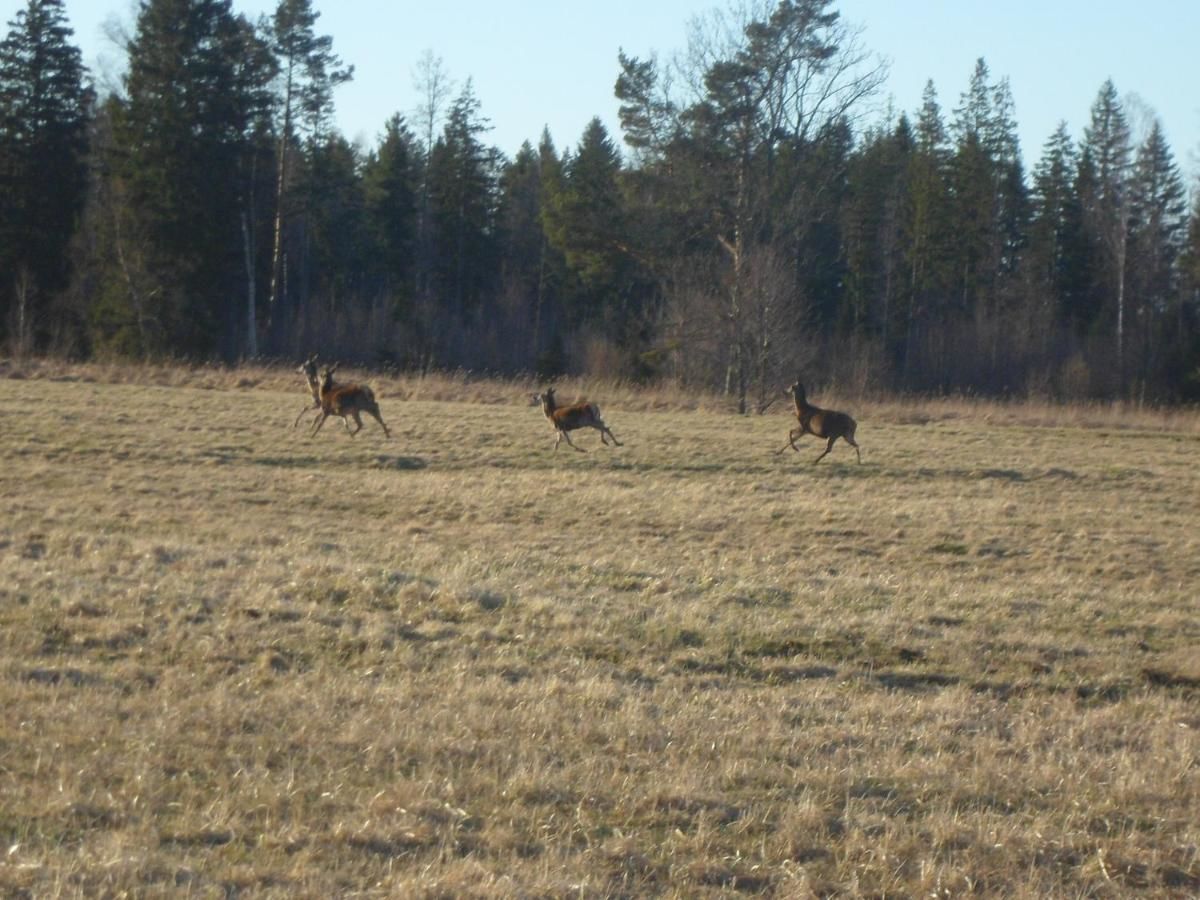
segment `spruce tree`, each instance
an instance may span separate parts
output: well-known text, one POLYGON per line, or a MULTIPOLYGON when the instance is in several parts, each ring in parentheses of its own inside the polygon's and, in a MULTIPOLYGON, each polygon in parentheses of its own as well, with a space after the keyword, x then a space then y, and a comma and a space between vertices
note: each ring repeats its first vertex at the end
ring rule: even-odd
POLYGON ((1083 228, 1082 207, 1077 189, 1076 176, 1079 166, 1078 154, 1064 122, 1060 124, 1044 146, 1042 155, 1033 172, 1028 263, 1034 293, 1053 305, 1054 319, 1081 332, 1087 324, 1087 279, 1091 264, 1088 242, 1083 228))
POLYGON ((369 222, 360 174, 361 162, 357 149, 341 135, 333 134, 312 149, 297 186, 306 203, 303 220, 304 250, 298 270, 300 279, 299 294, 303 298, 307 324, 317 326, 317 334, 308 331, 308 345, 318 336, 332 332, 335 325, 345 325, 367 292, 370 261, 369 222))
POLYGON ((403 117, 397 114, 387 121, 379 146, 366 162, 363 173, 364 192, 374 267, 379 269, 381 293, 390 300, 394 312, 400 315, 409 314, 415 288, 415 261, 417 234, 417 194, 419 178, 419 152, 415 138, 403 117))
POLYGON ((618 181, 621 167, 620 155, 599 118, 593 118, 587 126, 575 152, 566 163, 564 187, 548 210, 549 235, 553 243, 564 255, 575 286, 572 292, 570 313, 573 324, 605 321, 617 329, 626 311, 623 307, 626 296, 623 283, 625 232, 624 210, 618 181))
POLYGON ((1093 303, 1096 307, 1095 318, 1111 329, 1114 365, 1106 368, 1116 374, 1116 388, 1123 391, 1126 381, 1127 270, 1130 211, 1128 185, 1132 154, 1130 130, 1117 90, 1111 79, 1103 84, 1092 107, 1089 124, 1086 128, 1081 163, 1088 166, 1081 192, 1087 226, 1101 255, 1096 271, 1093 303))
POLYGON ((918 369, 918 347, 923 343, 922 334, 937 328, 943 320, 947 297, 952 293, 953 273, 951 269, 954 240, 949 189, 951 149, 934 83, 927 81, 914 131, 915 144, 909 165, 907 207, 904 217, 905 277, 908 282, 903 312, 897 324, 903 334, 898 363, 902 384, 926 386, 918 369))
MULTIPOLYGON (((268 58, 248 21, 232 12, 230 0, 146 0, 140 8, 135 35, 129 46, 129 69, 125 78, 126 98, 115 123, 115 174, 128 201, 130 227, 117 236, 116 258, 127 261, 132 253, 144 254, 148 288, 139 292, 137 317, 152 320, 153 328, 140 330, 140 352, 208 355, 219 350, 229 355, 236 351, 243 320, 231 299, 240 296, 245 277, 243 219, 252 169, 247 160, 253 154, 266 99, 263 87, 270 74, 268 58), (130 246, 133 231, 144 246, 130 246)), ((131 279, 127 268, 117 279, 131 279)))
POLYGON ((449 111, 443 132, 431 151, 429 179, 434 258, 433 263, 434 295, 442 307, 441 315, 461 323, 469 313, 476 313, 494 285, 497 267, 495 238, 496 188, 498 172, 498 154, 481 139, 491 126, 483 116, 472 84, 469 79, 449 111))
POLYGON ((1180 284, 1179 261, 1185 247, 1187 220, 1186 196, 1183 183, 1159 122, 1155 118, 1145 139, 1138 149, 1130 177, 1130 240, 1129 281, 1139 358, 1138 373, 1145 387, 1155 377, 1163 362, 1158 350, 1171 339, 1178 317, 1175 312, 1180 284))
POLYGON ((9 24, 9 33, 0 45, 0 339, 7 333, 22 350, 44 343, 50 327, 46 315, 49 299, 66 285, 68 278, 67 248, 82 209, 86 186, 87 131, 92 100, 79 50, 72 43, 62 0, 30 0, 9 24))

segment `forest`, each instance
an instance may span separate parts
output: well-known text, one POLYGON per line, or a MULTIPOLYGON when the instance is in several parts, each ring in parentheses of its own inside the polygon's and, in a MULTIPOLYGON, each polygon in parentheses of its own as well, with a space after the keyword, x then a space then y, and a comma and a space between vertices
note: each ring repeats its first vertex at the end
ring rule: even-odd
POLYGON ((436 55, 413 61, 422 107, 385 119, 373 147, 352 143, 335 128, 335 92, 354 72, 320 28, 312 0, 280 0, 273 14, 253 23, 227 0, 140 0, 119 85, 102 95, 83 64, 61 0, 27 0, 0 43, 0 345, 13 355, 228 362, 300 358, 310 352, 391 370, 611 377, 725 393, 741 412, 762 407, 800 370, 813 382, 884 394, 962 394, 1171 403, 1200 400, 1200 191, 1191 191, 1157 120, 1137 124, 1111 79, 1100 85, 1081 136, 1059 126, 1030 168, 1021 159, 1011 86, 980 57, 956 102, 944 104, 930 81, 919 110, 879 112, 886 69, 830 0, 787 0, 740 7, 700 24, 677 59, 637 58, 612 48, 621 134, 611 134, 599 117, 561 149, 548 132, 530 138, 511 159, 487 142, 489 123, 469 79, 455 86, 436 55))

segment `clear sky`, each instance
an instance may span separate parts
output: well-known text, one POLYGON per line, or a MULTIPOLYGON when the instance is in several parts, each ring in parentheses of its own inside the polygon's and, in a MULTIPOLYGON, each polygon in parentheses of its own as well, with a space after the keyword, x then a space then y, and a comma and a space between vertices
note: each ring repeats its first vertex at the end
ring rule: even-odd
MULTIPOLYGON (((560 150, 576 145, 589 119, 598 114, 619 140, 614 94, 618 47, 643 58, 656 50, 663 59, 685 46, 689 20, 721 4, 706 0, 610 0, 604 3, 575 3, 568 0, 457 0, 453 2, 390 3, 377 0, 314 0, 320 33, 332 35, 336 52, 355 67, 355 80, 337 91, 337 122, 347 137, 373 143, 390 114, 410 114, 418 102, 413 85, 415 64, 426 50, 441 58, 458 86, 470 76, 484 116, 493 124, 487 140, 511 156, 525 139, 535 143, 546 125, 560 150)), ((1135 127, 1147 108, 1158 114, 1177 161, 1190 183, 1200 174, 1200 0, 1006 0, 841 0, 835 5, 848 22, 864 26, 864 44, 891 62, 887 91, 897 111, 915 111, 927 79, 933 79, 947 120, 965 88, 978 57, 985 57, 993 78, 1010 78, 1026 166, 1031 168, 1059 120, 1065 120, 1072 135, 1079 139, 1100 85, 1110 76, 1129 105, 1135 127)), ((66 7, 86 64, 99 76, 119 70, 122 56, 105 36, 105 22, 133 26, 135 0, 67 0, 66 7)), ((273 10, 277 0, 234 0, 234 9, 254 19, 273 10)), ((0 0, 5 23, 12 19, 24 0, 0 0)))

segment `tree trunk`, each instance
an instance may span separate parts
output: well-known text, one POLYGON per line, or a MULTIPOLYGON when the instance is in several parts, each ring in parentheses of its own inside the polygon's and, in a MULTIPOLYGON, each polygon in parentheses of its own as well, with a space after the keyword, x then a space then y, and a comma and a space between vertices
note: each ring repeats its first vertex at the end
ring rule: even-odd
POLYGON ((284 205, 287 175, 287 165, 292 118, 293 65, 289 60, 284 93, 283 114, 283 124, 278 146, 272 256, 268 302, 268 329, 278 329, 281 297, 281 287, 284 283, 281 267, 285 263, 282 246, 283 240, 284 205))
POLYGON ((256 291, 253 246, 248 214, 243 210, 241 218, 244 258, 246 270, 247 286, 246 356, 251 359, 256 358, 259 352, 257 330, 256 291))

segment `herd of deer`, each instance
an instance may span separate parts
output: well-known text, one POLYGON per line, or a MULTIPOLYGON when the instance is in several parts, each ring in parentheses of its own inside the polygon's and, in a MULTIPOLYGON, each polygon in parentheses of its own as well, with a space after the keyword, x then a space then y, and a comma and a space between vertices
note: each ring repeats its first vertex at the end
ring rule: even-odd
MULTIPOLYGON (((309 436, 315 435, 329 416, 339 416, 352 437, 364 427, 360 415, 365 412, 375 418, 389 438, 390 432, 382 417, 372 390, 363 384, 335 384, 333 377, 338 365, 326 366, 318 378, 317 355, 312 355, 297 369, 305 378, 311 397, 294 422, 295 429, 305 414, 315 411, 309 436), (354 418, 357 428, 350 430, 348 418, 354 418)), ((788 442, 775 453, 782 453, 788 446, 800 453, 795 440, 808 434, 827 441, 826 449, 813 461, 818 462, 830 452, 839 438, 852 445, 861 464, 861 454, 855 439, 856 421, 846 413, 819 408, 808 403, 803 385, 798 381, 784 391, 793 398, 798 425, 789 432, 788 442)), ((547 388, 532 398, 531 404, 539 404, 556 432, 555 451, 563 439, 576 451, 587 452, 572 441, 569 432, 583 428, 594 428, 600 432, 602 443, 623 446, 602 419, 598 405, 587 401, 561 406, 556 402, 554 388, 547 388)))

